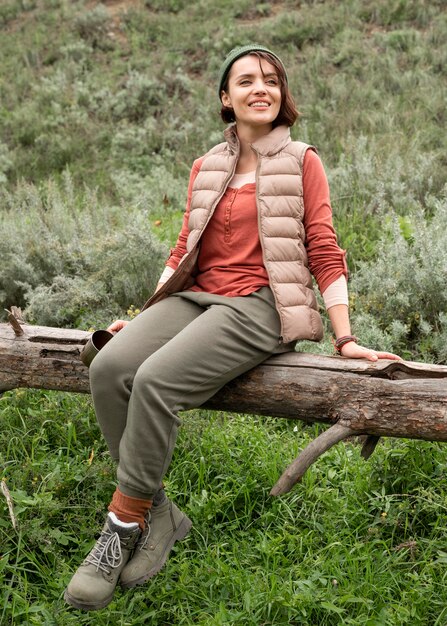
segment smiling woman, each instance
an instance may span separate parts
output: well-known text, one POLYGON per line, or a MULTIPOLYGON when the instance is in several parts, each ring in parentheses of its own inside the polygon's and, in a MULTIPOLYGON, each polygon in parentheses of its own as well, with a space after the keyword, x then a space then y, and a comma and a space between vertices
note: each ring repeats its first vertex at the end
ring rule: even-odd
MULTIPOLYGON (((283 124, 291 127, 299 116, 293 99, 288 88, 288 80, 285 68, 279 58, 265 48, 260 47, 255 51, 250 51, 250 46, 245 46, 250 54, 234 55, 236 60, 232 61, 229 54, 230 63, 221 70, 221 76, 219 84, 219 96, 222 102, 221 116, 224 122, 229 123, 236 121, 235 111, 229 95, 229 81, 238 85, 243 86, 248 90, 257 76, 262 75, 264 86, 273 91, 275 86, 280 89, 280 101, 276 116, 272 120, 272 127, 283 124)), ((271 105, 271 103, 262 102, 263 98, 260 99, 263 104, 271 105)), ((239 48, 239 52, 245 48, 239 48)))
POLYGON ((254 132, 260 136, 266 132, 265 127, 269 130, 278 116, 282 101, 281 84, 278 72, 272 63, 265 58, 250 54, 239 59, 233 64, 221 93, 221 98, 224 109, 232 112, 232 116, 237 119, 239 128, 245 126, 252 127, 254 132))
POLYGON ((289 128, 298 116, 288 85, 287 74, 280 58, 263 46, 249 45, 233 50, 223 62, 219 82, 223 121, 233 121, 225 131, 223 141, 193 163, 183 226, 155 293, 132 322, 117 320, 108 328, 115 335, 93 360, 90 371, 91 390, 97 417, 112 457, 116 460, 118 485, 112 498, 104 527, 98 541, 68 585, 64 598, 75 607, 88 610, 105 607, 112 599, 118 579, 125 589, 145 582, 162 568, 174 543, 187 535, 193 523, 165 495, 161 484, 171 461, 180 420, 179 411, 200 406, 231 380, 260 363, 273 354, 294 350, 297 339, 320 340, 324 331, 310 275, 314 274, 321 292, 336 336, 335 347, 344 356, 373 360, 399 357, 359 346, 350 331, 344 252, 338 247, 333 225, 327 180, 320 160, 312 146, 291 140, 289 128))

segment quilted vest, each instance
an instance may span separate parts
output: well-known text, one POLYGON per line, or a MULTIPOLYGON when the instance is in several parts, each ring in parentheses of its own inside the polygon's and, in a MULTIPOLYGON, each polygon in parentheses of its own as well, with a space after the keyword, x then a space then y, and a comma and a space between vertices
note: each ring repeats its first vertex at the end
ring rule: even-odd
MULTIPOLYGON (((306 149, 314 149, 307 144, 291 141, 289 127, 279 125, 267 135, 252 144, 252 148, 258 155, 258 164, 256 174, 256 197, 259 232, 265 266, 281 323, 281 336, 284 343, 305 339, 319 341, 323 336, 323 328, 313 287, 311 274, 308 268, 303 221, 304 210, 302 184, 302 168, 306 149)), ((186 289, 193 284, 194 267, 197 260, 201 236, 234 174, 239 156, 239 143, 234 124, 225 130, 225 142, 214 147, 203 158, 201 167, 193 186, 190 210, 187 253, 172 276, 146 304, 143 308, 180 289, 186 289)))

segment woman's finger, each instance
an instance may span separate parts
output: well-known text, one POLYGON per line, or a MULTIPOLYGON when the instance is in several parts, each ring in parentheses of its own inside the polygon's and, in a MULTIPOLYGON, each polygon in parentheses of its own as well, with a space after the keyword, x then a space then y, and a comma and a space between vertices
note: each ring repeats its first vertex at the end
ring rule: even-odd
POLYGON ((387 352, 376 352, 378 358, 383 359, 397 360, 401 360, 403 359, 399 356, 395 354, 387 352))
POLYGON ((126 324, 127 326, 128 321, 122 320, 117 320, 111 324, 107 329, 110 332, 114 333, 119 332, 126 324))
POLYGON ((348 358, 365 358, 370 361, 374 362, 379 359, 402 360, 398 355, 392 353, 381 351, 377 351, 364 347, 353 342, 351 342, 342 347, 342 355, 348 358))

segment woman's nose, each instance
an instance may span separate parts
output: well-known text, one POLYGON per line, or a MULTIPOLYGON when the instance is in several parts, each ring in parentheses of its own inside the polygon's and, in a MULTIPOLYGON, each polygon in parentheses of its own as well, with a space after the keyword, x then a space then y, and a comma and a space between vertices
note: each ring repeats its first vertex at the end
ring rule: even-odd
POLYGON ((265 85, 263 80, 256 80, 253 86, 254 91, 257 93, 265 93, 266 91, 265 85))

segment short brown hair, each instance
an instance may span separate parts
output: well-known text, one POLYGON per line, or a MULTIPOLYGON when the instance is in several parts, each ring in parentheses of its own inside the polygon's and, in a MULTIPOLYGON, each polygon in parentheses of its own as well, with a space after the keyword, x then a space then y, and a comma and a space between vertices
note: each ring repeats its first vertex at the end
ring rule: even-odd
MULTIPOLYGON (((262 71, 261 59, 265 60, 275 68, 279 80, 281 93, 281 106, 277 117, 273 122, 273 127, 280 125, 286 125, 292 127, 299 115, 293 98, 290 92, 284 68, 278 59, 269 53, 261 51, 254 51, 247 54, 256 56, 259 60, 262 71)), ((225 123, 230 123, 235 121, 234 111, 232 108, 222 105, 220 114, 222 119, 225 123)), ((229 71, 222 87, 222 91, 228 91, 229 71)))

